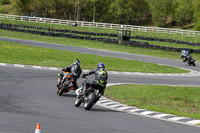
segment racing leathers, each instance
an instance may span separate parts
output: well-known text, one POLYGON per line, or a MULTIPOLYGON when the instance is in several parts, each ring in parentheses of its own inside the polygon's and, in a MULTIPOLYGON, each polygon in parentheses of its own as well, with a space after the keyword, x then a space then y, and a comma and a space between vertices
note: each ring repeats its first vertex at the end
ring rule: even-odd
POLYGON ((97 68, 95 69, 90 71, 83 74, 82 77, 84 78, 89 75, 94 74, 95 74, 95 79, 93 80, 85 80, 82 85, 83 85, 83 89, 82 87, 83 92, 87 92, 88 85, 89 86, 90 86, 94 88, 98 88, 100 93, 103 95, 104 95, 104 90, 105 90, 108 78, 108 75, 105 69, 106 68, 97 68))
POLYGON ((182 50, 181 57, 182 58, 184 58, 183 62, 187 61, 189 56, 190 56, 190 52, 186 50, 182 50))
POLYGON ((74 81, 72 83, 74 87, 74 89, 77 89, 78 88, 77 81, 77 80, 80 76, 82 72, 82 70, 79 64, 71 64, 71 65, 62 69, 62 71, 59 76, 60 80, 60 81, 57 86, 59 87, 60 83, 61 85, 61 80, 64 74, 63 75, 63 71, 68 72, 70 72, 72 74, 72 78, 74 81))

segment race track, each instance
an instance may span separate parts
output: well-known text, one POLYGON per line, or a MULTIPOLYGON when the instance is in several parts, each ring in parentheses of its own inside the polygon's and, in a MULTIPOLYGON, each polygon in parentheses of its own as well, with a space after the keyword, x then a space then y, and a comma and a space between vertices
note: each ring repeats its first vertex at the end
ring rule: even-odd
MULTIPOLYGON (((48 70, 28 68, 24 68, 9 66, 0 66, 0 86, 1 90, 0 97, 0 133, 28 133, 34 132, 37 123, 41 123, 41 132, 50 133, 75 133, 79 132, 84 133, 125 133, 167 133, 171 132, 176 133, 200 133, 200 128, 198 127, 192 126, 169 122, 161 120, 149 118, 117 111, 105 108, 95 105, 91 111, 85 111, 82 106, 79 108, 74 107, 75 94, 72 92, 61 97, 56 94, 56 82, 58 70, 48 70)), ((200 84, 198 77, 194 78, 190 76, 179 77, 167 76, 162 76, 128 75, 109 74, 109 83, 123 83, 146 84, 155 84, 178 85, 199 86, 200 84)), ((146 56, 142 56, 130 54, 117 53, 113 52, 98 50, 98 53, 93 49, 75 48, 67 46, 61 46, 57 45, 56 48, 66 50, 70 50, 70 48, 76 51, 87 53, 91 53, 102 54, 108 56, 115 56, 130 59, 135 59, 162 64, 167 64, 179 67, 190 68, 196 71, 200 71, 199 67, 190 67, 179 61, 173 60, 155 58, 146 56)), ((54 44, 40 43, 35 42, 35 44, 45 47, 49 47, 53 48, 54 44)), ((34 42, 25 41, 26 44, 33 44, 34 42)), ((78 82, 81 86, 82 79, 78 82)))

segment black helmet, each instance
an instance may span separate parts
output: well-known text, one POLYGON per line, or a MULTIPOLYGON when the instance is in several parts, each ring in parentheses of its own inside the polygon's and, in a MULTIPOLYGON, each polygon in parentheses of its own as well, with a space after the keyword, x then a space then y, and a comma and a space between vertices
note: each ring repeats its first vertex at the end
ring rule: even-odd
POLYGON ((81 63, 79 59, 76 59, 74 62, 74 64, 76 64, 80 65, 81 63))

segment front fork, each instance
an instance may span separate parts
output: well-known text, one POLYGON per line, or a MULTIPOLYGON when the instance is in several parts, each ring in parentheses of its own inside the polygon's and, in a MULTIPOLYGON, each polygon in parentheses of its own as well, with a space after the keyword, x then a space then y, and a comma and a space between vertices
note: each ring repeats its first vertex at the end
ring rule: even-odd
POLYGON ((60 73, 58 73, 58 85, 60 82, 60 73))

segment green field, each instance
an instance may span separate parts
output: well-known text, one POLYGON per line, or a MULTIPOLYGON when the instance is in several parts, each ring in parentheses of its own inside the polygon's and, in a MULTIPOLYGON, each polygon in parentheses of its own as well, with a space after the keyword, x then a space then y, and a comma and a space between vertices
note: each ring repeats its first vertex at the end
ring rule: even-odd
MULTIPOLYGON (((54 43, 65 45, 81 47, 92 48, 97 49, 101 49, 113 51, 125 52, 129 53, 145 55, 159 57, 173 59, 179 60, 181 59, 180 57, 181 53, 179 52, 173 52, 169 51, 157 50, 142 48, 127 46, 114 44, 110 44, 102 42, 97 41, 85 40, 73 39, 58 37, 53 37, 43 36, 27 33, 16 32, 4 30, 0 30, 0 36, 3 37, 14 38, 26 40, 30 40, 43 42, 54 43)), ((197 54, 195 53, 191 55, 198 61, 199 57, 200 59, 200 54, 197 54)))
POLYGON ((166 113, 173 114, 179 116, 189 117, 192 118, 196 119, 200 119, 200 87, 178 87, 172 86, 150 85, 114 85, 116 86, 107 87, 105 91, 105 96, 111 99, 130 106, 133 106, 149 110, 166 113))
MULTIPOLYGON (((37 35, 26 33, 15 32, 3 30, 0 30, 0 36, 5 37, 14 38, 37 41, 54 43, 73 46, 100 49, 115 51, 131 53, 158 57, 167 58, 171 59, 182 60, 180 57, 181 52, 175 52, 159 50, 140 48, 128 46, 124 46, 115 44, 109 44, 101 42, 94 41, 73 39, 57 37, 50 37, 37 35)), ((79 31, 93 32, 102 33, 111 33, 116 34, 118 30, 106 29, 98 28, 78 27, 74 27, 66 25, 51 24, 43 23, 39 23, 24 21, 20 21, 6 20, 0 19, 0 22, 16 24, 27 25, 49 28, 60 29, 67 29, 79 31)), ((132 32, 132 35, 137 35, 151 37, 176 39, 184 41, 193 42, 200 42, 200 37, 190 36, 174 35, 158 33, 142 32, 132 32)), ((198 46, 188 46, 188 45, 172 43, 151 41, 145 41, 147 42, 154 45, 166 46, 180 48, 186 48, 199 49, 200 47, 198 46)), ((198 61, 200 57, 200 54, 195 53, 191 55, 198 61)), ((136 40, 139 41, 143 41, 141 40, 136 40)))
POLYGON ((82 63, 82 68, 85 69, 94 69, 97 65, 100 61, 101 62, 105 63, 106 67, 107 70, 114 71, 120 71, 137 72, 141 72, 162 73, 180 73, 189 72, 189 71, 176 68, 168 66, 159 65, 151 63, 147 63, 133 60, 128 60, 116 58, 98 56, 96 55, 85 54, 74 52, 57 50, 44 48, 36 47, 25 45, 14 43, 12 42, 0 41, 0 62, 7 63, 25 64, 32 65, 46 66, 57 67, 64 67, 72 63, 73 63, 74 59, 80 59, 82 63))

